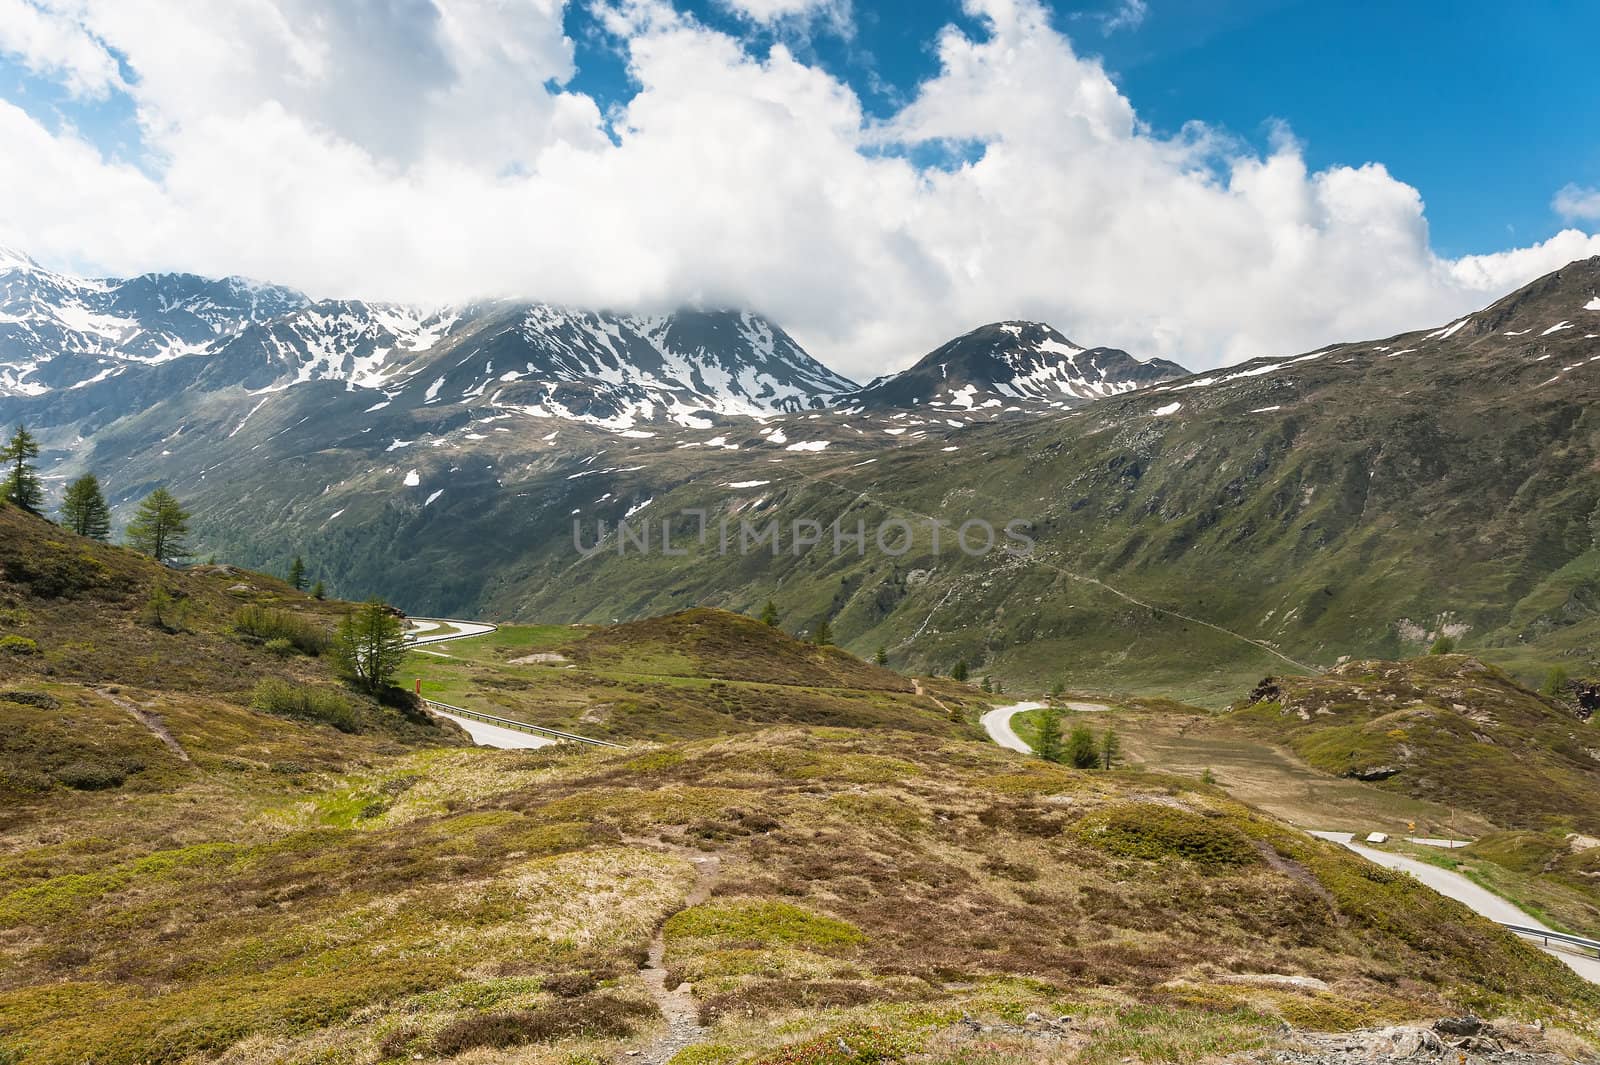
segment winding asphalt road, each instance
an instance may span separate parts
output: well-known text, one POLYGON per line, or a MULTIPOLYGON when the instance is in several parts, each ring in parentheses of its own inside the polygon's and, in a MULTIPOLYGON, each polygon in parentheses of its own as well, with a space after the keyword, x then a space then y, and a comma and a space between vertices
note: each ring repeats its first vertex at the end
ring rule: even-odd
MULTIPOLYGON (((1408 873, 1436 892, 1460 902, 1478 914, 1499 924, 1546 930, 1547 926, 1511 903, 1460 874, 1408 857, 1379 850, 1356 843, 1353 833, 1317 831, 1309 834, 1345 847, 1380 866, 1408 873)), ((979 721, 991 739, 1000 746, 1024 754, 1033 754, 1032 750, 1014 731, 1011 722, 1016 714, 1043 708, 1045 704, 1037 702, 1021 702, 989 710, 979 721)), ((1600 959, 1558 949, 1541 948, 1591 982, 1600 984, 1600 959)), ((1109 709, 1099 704, 1069 704, 1073 708, 1087 711, 1109 709)))
MULTIPOLYGON (((527 733, 460 716, 432 708, 431 712, 437 716, 450 720, 467 732, 477 745, 503 749, 531 749, 549 746, 559 742, 554 738, 527 733)), ((449 619, 409 618, 408 643, 414 647, 480 636, 496 631, 497 625, 449 619)))
MULTIPOLYGON (((982 716, 980 722, 992 741, 1005 748, 1024 754, 1033 754, 1033 749, 1015 733, 1011 724, 1012 718, 1017 714, 1044 708, 1047 704, 1040 702, 1025 701, 993 709, 982 716)), ((1066 709, 1078 712, 1104 712, 1111 708, 1105 704, 1085 702, 1068 702, 1063 704, 1066 709)))
MULTIPOLYGON (((1380 850, 1357 843, 1352 833, 1313 831, 1311 835, 1343 846, 1380 866, 1409 874, 1438 893, 1462 903, 1480 915, 1501 924, 1508 924, 1548 931, 1548 927, 1507 900, 1489 891, 1462 875, 1410 857, 1380 850)), ((1543 948, 1592 983, 1600 983, 1600 960, 1563 950, 1543 948)))
POLYGON ((1043 708, 1046 704, 1038 702, 1021 702, 996 708, 984 714, 979 721, 993 742, 1005 748, 1024 754, 1033 754, 1032 748, 1015 733, 1010 722, 1016 714, 1043 708))

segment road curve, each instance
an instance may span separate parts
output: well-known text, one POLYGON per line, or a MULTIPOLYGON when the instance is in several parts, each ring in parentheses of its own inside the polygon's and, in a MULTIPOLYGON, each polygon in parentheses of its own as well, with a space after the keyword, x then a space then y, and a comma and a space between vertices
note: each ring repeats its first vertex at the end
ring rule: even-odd
MULTIPOLYGON (((1547 926, 1505 899, 1480 886, 1461 874, 1409 857, 1379 850, 1356 843, 1352 833, 1316 831, 1313 836, 1342 845, 1378 865, 1410 874, 1434 891, 1460 902, 1480 915, 1501 924, 1511 924, 1548 931, 1547 926)), ((1546 950, 1592 983, 1600 983, 1600 960, 1560 950, 1546 950)))
POLYGON ((1046 704, 1038 702, 1025 701, 1006 706, 998 707, 984 714, 979 721, 993 742, 1005 748, 1025 754, 1033 754, 1033 749, 1014 732, 1011 725, 1011 720, 1016 714, 1044 708, 1046 704))
POLYGON ((535 749, 553 745, 561 741, 554 738, 542 736, 503 727, 446 712, 430 707, 430 714, 450 720, 467 732, 477 745, 503 749, 535 749))
POLYGON ((497 631, 497 625, 450 619, 420 618, 408 618, 407 641, 412 646, 439 643, 478 636, 497 631), (450 626, 453 631, 428 635, 445 626, 450 626))

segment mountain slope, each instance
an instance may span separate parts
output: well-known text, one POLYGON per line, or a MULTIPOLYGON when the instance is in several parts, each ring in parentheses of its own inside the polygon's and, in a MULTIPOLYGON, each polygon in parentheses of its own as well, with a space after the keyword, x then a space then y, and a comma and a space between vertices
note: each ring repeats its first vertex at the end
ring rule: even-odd
POLYGON ((212 280, 188 274, 149 274, 123 280, 87 280, 42 269, 23 254, 0 247, 0 398, 39 395, 78 388, 203 350, 249 326, 295 310, 307 301, 293 290, 231 278, 212 280))
POLYGON ((1226 719, 1274 742, 1284 742, 1308 763, 1327 772, 1378 782, 1382 787, 1477 813, 1502 828, 1545 829, 1560 823, 1592 834, 1600 831, 1600 764, 1591 750, 1596 745, 1595 727, 1578 719, 1571 708, 1520 686, 1504 673, 1468 656, 1442 654, 1401 662, 1351 662, 1320 676, 1269 678, 1226 719))
POLYGON ((77 441, 89 418, 45 433, 55 477, 93 466, 120 502, 164 482, 194 505, 207 547, 266 567, 305 553, 317 575, 351 596, 380 591, 419 613, 482 613, 538 620, 607 622, 713 604, 747 611, 774 597, 790 631, 807 632, 827 616, 840 640, 863 655, 885 645, 896 665, 947 670, 959 657, 1016 685, 1134 688, 1223 704, 1265 672, 1331 665, 1344 655, 1393 659, 1423 650, 1440 631, 1536 680, 1561 656, 1577 674, 1600 647, 1600 559, 1593 516, 1600 501, 1598 259, 1573 264, 1476 314, 1426 330, 1228 367, 1041 417, 1000 422, 968 410, 806 410, 758 421, 711 415, 643 423, 629 397, 578 390, 592 408, 545 401, 559 386, 542 379, 498 380, 526 368, 523 313, 488 308, 408 363, 378 391, 327 378, 272 392, 177 390, 77 441), (912 520, 920 531, 910 551, 723 552, 698 537, 700 511, 707 520, 844 523, 912 520), (1027 522, 1038 548, 1029 558, 933 551, 927 518, 954 528, 971 519, 1027 522), (620 520, 649 523, 655 543, 667 519, 687 557, 626 549, 614 532, 620 520), (606 521, 606 550, 584 558, 574 539, 592 544, 606 521), (494 344, 517 350, 524 364, 502 361, 494 344))
POLYGON ((879 379, 842 400, 848 406, 867 410, 932 405, 962 410, 1015 408, 1018 401, 1039 401, 1063 408, 1129 391, 1188 374, 1181 366, 1164 360, 1139 361, 1122 350, 1101 347, 1085 350, 1046 324, 1026 322, 1001 322, 981 327, 941 346, 904 371, 879 379))
MULTIPOLYGON (((1103 401, 1062 418, 956 429, 920 448, 872 446, 695 477, 670 493, 633 489, 658 515, 704 508, 716 519, 760 500, 762 521, 915 519, 1029 521, 1040 547, 1033 557, 936 555, 926 532, 905 555, 830 558, 825 550, 756 561, 691 547, 691 562, 606 553, 580 565, 560 543, 492 602, 531 616, 584 618, 656 610, 698 600, 749 608, 776 593, 796 629, 831 615, 836 633, 860 651, 885 643, 897 663, 945 669, 960 656, 1020 683, 1176 689, 1217 703, 1286 661, 1327 666, 1343 655, 1396 658, 1425 648, 1440 631, 1462 636, 1469 647, 1521 655, 1571 633, 1579 655, 1594 619, 1600 564, 1593 517, 1600 502, 1600 311, 1590 309, 1600 282, 1600 259, 1579 262, 1461 321, 1374 342, 1340 344, 1291 358, 1263 359, 1103 401), (762 481, 760 488, 729 490, 746 478, 762 481), (580 582, 553 580, 562 572, 583 574, 580 582)), ((1549 660, 1525 666, 1538 678, 1549 660)))
POLYGON ((708 426, 707 416, 758 416, 817 407, 856 385, 813 360, 773 322, 743 311, 686 311, 654 316, 580 311, 505 300, 445 309, 356 301, 309 302, 297 293, 231 279, 211 281, 189 275, 149 275, 128 280, 84 280, 44 270, 18 253, 0 252, 0 414, 63 430, 88 417, 90 428, 134 414, 180 389, 216 393, 235 388, 262 394, 324 379, 382 393, 369 402, 421 405, 456 402, 592 423, 619 430, 655 420, 708 426))

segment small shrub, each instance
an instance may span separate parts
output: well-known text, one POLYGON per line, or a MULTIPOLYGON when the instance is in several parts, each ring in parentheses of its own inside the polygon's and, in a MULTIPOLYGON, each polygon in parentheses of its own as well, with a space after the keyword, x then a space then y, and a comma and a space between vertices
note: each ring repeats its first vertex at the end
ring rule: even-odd
POLYGON ((1223 821, 1184 810, 1147 803, 1120 805, 1084 821, 1076 831, 1080 839, 1119 857, 1149 860, 1177 857, 1209 870, 1249 865, 1261 861, 1260 854, 1252 842, 1241 830, 1223 821))
POLYGON ((0 653, 22 656, 27 655, 35 655, 40 652, 35 640, 11 634, 0 638, 0 653))
POLYGON ((303 764, 291 761, 280 761, 270 764, 269 770, 276 774, 292 776, 306 774, 309 770, 303 764))
POLYGON ((124 783, 128 774, 124 769, 99 762, 85 760, 70 763, 54 771, 53 777, 64 786, 79 790, 103 790, 117 787, 124 783))
POLYGON ((253 694, 251 704, 256 710, 278 716, 327 724, 343 732, 352 733, 360 731, 362 726, 362 714, 343 694, 328 689, 296 685, 278 679, 267 679, 258 684, 253 694))
POLYGON ((1429 655, 1448 655, 1454 653, 1457 645, 1455 638, 1448 635, 1441 635, 1433 643, 1429 651, 1429 655))
POLYGON ((266 651, 280 658, 287 658, 296 652, 294 645, 289 639, 278 637, 267 641, 264 646, 266 651))
POLYGON ((434 1052, 442 1056, 452 1056, 477 1048, 503 1049, 579 1036, 589 1038, 619 1038, 634 1033, 633 1021, 657 1012, 653 1005, 608 994, 596 994, 582 999, 561 1001, 536 1010, 471 1014, 450 1024, 440 1031, 433 1041, 434 1052))
POLYGON ((60 702, 56 697, 44 692, 26 691, 19 690, 13 691, 0 692, 0 700, 46 710, 60 709, 60 702))
POLYGON ((190 604, 182 592, 175 593, 158 584, 153 590, 143 610, 143 618, 146 623, 170 633, 189 632, 190 604))
POLYGON ((327 650, 330 641, 329 634, 314 622, 289 611, 267 609, 256 605, 247 605, 239 609, 234 618, 234 631, 265 641, 270 646, 274 641, 283 640, 302 653, 315 658, 327 650))

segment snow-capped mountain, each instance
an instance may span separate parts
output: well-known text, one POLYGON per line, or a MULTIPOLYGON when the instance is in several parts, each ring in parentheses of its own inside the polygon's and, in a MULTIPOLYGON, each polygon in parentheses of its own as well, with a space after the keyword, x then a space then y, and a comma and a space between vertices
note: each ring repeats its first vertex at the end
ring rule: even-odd
POLYGON ((1015 407, 1021 402, 1070 407, 1187 375, 1188 371, 1174 362, 1157 359, 1142 361, 1117 348, 1078 346, 1047 324, 1013 321, 986 325, 944 344, 901 373, 882 377, 840 401, 855 409, 901 408, 922 405, 965 410, 986 409, 999 411, 1015 407))
POLYGON ((703 427, 707 416, 756 416, 821 407, 834 396, 857 387, 812 359, 780 328, 756 314, 730 311, 682 311, 660 317, 570 311, 543 305, 518 304, 487 309, 452 335, 439 355, 386 367, 394 375, 383 387, 394 401, 498 407, 529 415, 572 419, 617 429, 662 420, 703 427))
POLYGON ((86 279, 43 269, 24 254, 0 247, 0 396, 32 396, 81 387, 119 375, 133 366, 158 364, 203 351, 249 326, 293 311, 308 302, 301 294, 282 287, 259 284, 239 278, 209 279, 190 274, 149 274, 127 279, 86 279))
POLYGON ((231 279, 213 281, 191 275, 148 275, 127 280, 88 280, 42 269, 24 255, 0 252, 0 401, 36 420, 63 424, 94 414, 108 419, 125 415, 174 390, 274 392, 316 381, 342 382, 347 388, 382 392, 373 403, 397 407, 460 404, 583 421, 615 429, 663 419, 703 427, 707 416, 764 415, 816 408, 858 386, 815 361, 778 326, 756 314, 736 311, 689 311, 653 316, 584 311, 508 300, 434 309, 355 300, 312 302, 291 290, 231 279))

